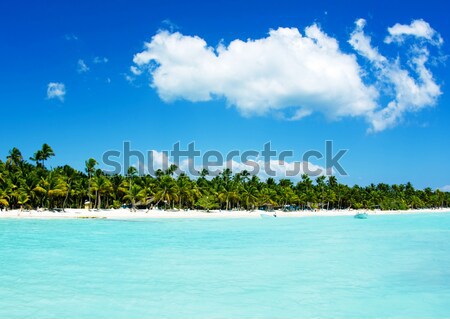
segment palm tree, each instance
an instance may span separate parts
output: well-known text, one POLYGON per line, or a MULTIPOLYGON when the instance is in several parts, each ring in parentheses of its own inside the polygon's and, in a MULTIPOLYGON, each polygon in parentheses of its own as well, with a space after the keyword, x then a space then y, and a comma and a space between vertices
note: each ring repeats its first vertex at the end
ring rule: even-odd
POLYGON ((118 208, 123 204, 123 198, 127 193, 129 190, 129 188, 127 180, 121 175, 115 175, 110 178, 112 188, 113 207, 118 208))
POLYGON ((326 177, 324 176, 320 176, 316 178, 316 183, 318 190, 320 193, 321 197, 321 201, 320 208, 323 209, 324 204, 325 188, 326 186, 325 181, 326 177))
POLYGON ((165 174, 168 175, 173 176, 173 175, 176 171, 178 168, 178 166, 174 164, 172 164, 169 166, 170 167, 166 169, 165 174))
POLYGON ((158 206, 161 201, 168 202, 170 207, 170 205, 172 200, 177 200, 178 198, 178 186, 170 175, 164 175, 159 179, 158 180, 156 188, 155 197, 157 201, 156 205, 154 206, 158 206))
POLYGON ((188 208, 201 207, 207 209, 218 207, 228 209, 239 208, 252 209, 257 205, 265 205, 278 206, 290 204, 299 204, 316 208, 320 204, 328 209, 337 208, 369 208, 394 209, 448 207, 450 203, 450 193, 428 188, 423 190, 415 189, 411 183, 392 185, 383 183, 364 186, 340 184, 334 176, 317 178, 314 185, 308 175, 303 174, 302 179, 294 187, 291 180, 282 179, 277 183, 272 177, 263 182, 255 175, 251 176, 246 170, 233 175, 230 169, 225 169, 220 175, 207 180, 208 171, 204 169, 199 172, 200 176, 197 180, 193 180, 181 173, 176 180, 172 177, 178 168, 174 164, 164 171, 158 170, 155 178, 148 176, 137 176, 135 168, 131 168, 125 175, 106 176, 101 170, 96 170, 97 162, 92 158, 86 161, 86 174, 78 171, 67 165, 53 169, 44 169, 44 161, 55 155, 49 144, 44 144, 40 150, 36 151, 30 159, 37 165, 25 161, 19 149, 15 147, 10 150, 5 162, 0 159, 0 207, 13 208, 20 206, 33 207, 44 206, 49 208, 58 207, 83 207, 84 201, 88 198, 90 203, 95 198, 95 208, 110 207, 110 199, 114 207, 119 207, 125 201, 130 202, 133 210, 137 201, 141 199, 147 203, 154 200, 157 207, 162 200, 171 207, 188 208))
POLYGON ((74 179, 77 175, 77 171, 71 167, 67 165, 65 165, 62 170, 62 177, 66 185, 67 192, 64 200, 62 209, 65 210, 68 199, 72 189, 72 184, 74 179))
POLYGON ((35 202, 36 196, 34 189, 37 187, 40 180, 36 172, 32 171, 24 176, 20 183, 19 192, 20 193, 26 194, 29 199, 30 202, 35 202))
POLYGON ((177 182, 179 193, 179 209, 182 209, 183 199, 183 198, 187 199, 191 196, 191 192, 193 188, 192 184, 188 176, 187 176, 183 173, 178 177, 177 182))
POLYGON ((84 202, 87 194, 86 185, 88 182, 84 177, 80 172, 79 173, 78 171, 79 177, 73 180, 72 187, 73 190, 72 193, 74 197, 73 199, 75 202, 76 207, 80 208, 84 207, 84 202))
POLYGON ((51 157, 55 156, 55 154, 53 150, 48 144, 44 143, 42 146, 41 153, 42 165, 45 169, 45 161, 51 157))
POLYGON ((155 187, 155 182, 154 178, 149 175, 144 175, 139 181, 139 186, 141 187, 143 196, 143 200, 145 201, 145 205, 147 205, 147 212, 149 211, 151 207, 151 203, 153 200, 154 191, 156 186, 155 187))
POLYGON ((199 172, 200 177, 204 178, 205 177, 209 175, 209 171, 205 168, 204 168, 200 171, 199 172))
POLYGON ((112 191, 112 184, 108 178, 106 176, 102 175, 97 175, 93 177, 92 185, 92 189, 95 190, 96 194, 96 203, 97 209, 101 209, 101 201, 102 195, 106 195, 112 191))
POLYGON ((88 175, 88 180, 89 178, 88 185, 88 190, 89 204, 89 208, 93 207, 92 206, 91 193, 91 181, 92 175, 95 170, 95 166, 98 164, 96 160, 92 158, 91 158, 85 162, 85 169, 88 175))
POLYGON ((246 184, 241 190, 241 196, 244 201, 247 210, 253 210, 258 201, 259 196, 259 192, 258 188, 254 185, 250 184, 246 184))
POLYGON ((130 166, 129 168, 128 166, 127 172, 127 176, 129 179, 129 187, 131 188, 133 177, 134 179, 135 175, 136 177, 138 172, 136 167, 132 166, 130 166))
POLYGON ((18 203, 20 206, 21 210, 23 209, 23 205, 25 205, 29 200, 29 198, 27 194, 25 193, 20 193, 18 196, 18 203))
POLYGON ((269 205, 275 206, 277 205, 277 201, 276 200, 277 194, 275 190, 266 185, 260 190, 259 197, 259 201, 258 205, 260 206, 269 205))
POLYGON ((6 189, 0 188, 0 206, 4 207, 8 207, 9 205, 9 197, 6 189))
POLYGON ((221 201, 225 201, 226 204, 225 209, 228 210, 232 208, 230 204, 230 202, 238 197, 238 194, 235 183, 227 182, 229 183, 224 184, 220 187, 219 194, 218 196, 221 201))
POLYGON ((244 170, 240 173, 242 178, 242 179, 244 182, 244 183, 248 181, 250 177, 250 173, 246 170, 244 170))
POLYGON ((41 165, 40 161, 43 161, 43 155, 42 150, 39 150, 34 153, 33 157, 30 157, 30 161, 31 160, 36 162, 36 166, 40 166, 41 165))
POLYGON ((208 193, 208 188, 209 190, 210 185, 207 179, 205 178, 209 175, 209 171, 205 168, 202 169, 202 170, 198 172, 200 176, 197 180, 196 183, 200 190, 204 193, 208 193))
POLYGON ((37 186, 35 187, 34 191, 42 195, 41 202, 42 206, 46 206, 48 208, 54 208, 54 200, 59 197, 63 197, 66 193, 66 185, 61 177, 57 175, 55 171, 51 171, 46 178, 42 177, 37 186))
POLYGON ((129 200, 131 204, 131 208, 130 209, 134 211, 136 210, 135 206, 136 202, 144 198, 145 197, 145 193, 142 190, 138 185, 134 184, 132 186, 124 197, 125 200, 129 200))
POLYGON ((220 175, 221 175, 222 179, 225 183, 228 183, 229 182, 231 178, 232 172, 230 168, 225 168, 220 175))
POLYGON ((208 212, 212 209, 217 207, 214 197, 209 195, 205 195, 201 197, 200 197, 196 203, 197 206, 204 209, 208 212))
POLYGON ((23 160, 23 157, 19 149, 15 147, 9 151, 9 156, 8 154, 6 164, 13 167, 18 166, 20 165, 23 160))

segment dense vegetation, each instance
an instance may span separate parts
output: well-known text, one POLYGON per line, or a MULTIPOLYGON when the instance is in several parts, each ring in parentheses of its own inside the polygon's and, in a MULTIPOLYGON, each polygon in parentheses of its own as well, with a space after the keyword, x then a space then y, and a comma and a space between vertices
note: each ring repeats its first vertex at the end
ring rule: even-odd
POLYGON ((308 209, 322 208, 329 209, 365 208, 396 209, 448 207, 450 203, 450 193, 432 189, 416 190, 410 183, 398 185, 377 184, 364 187, 356 185, 352 187, 339 183, 334 176, 321 176, 316 178, 314 182, 306 175, 302 175, 302 180, 295 184, 291 180, 282 179, 277 182, 272 178, 263 181, 245 171, 233 175, 229 169, 225 169, 220 175, 213 178, 208 178, 208 171, 204 169, 198 179, 194 180, 183 174, 174 179, 175 164, 164 171, 158 170, 155 176, 137 176, 136 168, 130 167, 126 175, 108 175, 96 168, 97 162, 91 158, 85 162, 85 172, 80 172, 67 165, 48 170, 44 162, 55 155, 51 147, 45 143, 30 159, 34 164, 25 160, 17 147, 10 150, 5 162, 0 160, 0 207, 13 209, 45 207, 49 209, 58 208, 82 208, 87 201, 94 208, 116 208, 126 205, 132 208, 139 207, 215 209, 255 209, 261 207, 308 209))

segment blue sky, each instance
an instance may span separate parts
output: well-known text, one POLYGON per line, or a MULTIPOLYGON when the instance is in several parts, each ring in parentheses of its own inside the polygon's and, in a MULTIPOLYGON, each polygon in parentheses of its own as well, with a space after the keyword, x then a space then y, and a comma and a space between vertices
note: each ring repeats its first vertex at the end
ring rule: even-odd
MULTIPOLYGON (((301 154, 310 149, 324 150, 325 140, 333 140, 335 149, 349 149, 342 162, 349 175, 340 179, 343 183, 365 185, 372 182, 403 183, 410 181, 418 188, 450 186, 450 168, 447 163, 450 156, 448 123, 450 114, 447 84, 450 78, 445 58, 448 53, 449 23, 446 15, 450 6, 444 1, 339 1, 210 1, 116 1, 5 1, 0 3, 0 31, 2 71, 0 75, 0 102, 2 113, 0 156, 3 160, 12 147, 17 146, 27 158, 44 143, 51 144, 57 156, 48 163, 53 166, 68 163, 81 170, 87 157, 101 158, 108 149, 120 150, 124 141, 130 141, 134 150, 169 150, 178 140, 183 147, 193 140, 201 151, 215 149, 225 153, 231 150, 261 149, 268 140, 276 150, 293 150, 297 156, 292 161, 300 159, 301 154), (408 88, 398 89, 389 81, 403 70, 410 72, 410 79, 422 83, 413 64, 414 58, 424 56, 423 48, 427 48, 425 67, 432 75, 425 92, 412 102, 399 96, 408 92, 408 88), (404 30, 414 21, 424 21, 435 33, 428 38, 405 34, 404 30), (318 49, 319 43, 307 39, 327 34, 327 44, 337 41, 338 49, 318 49), (398 115, 379 121, 381 112, 391 100, 396 103, 398 115), (320 73, 301 73, 309 62, 324 68, 320 73), (209 49, 194 50, 186 42, 204 41, 209 49), (371 38, 370 49, 350 40, 371 38), (397 36, 391 44, 385 42, 396 23, 397 36), (141 52, 150 54, 153 60, 132 59, 141 52), (143 43, 150 43, 156 34, 161 41, 146 49, 143 43), (233 51, 238 39, 244 48, 243 52, 233 51), (259 58, 265 74, 254 68, 259 58), (365 26, 359 29, 355 22, 364 18, 365 26), (212 53, 213 66, 204 65, 212 53), (292 52, 297 45, 304 49, 300 52, 292 52), (374 49, 381 58, 370 56, 374 49), (166 56, 179 54, 166 62, 166 56), (268 81, 276 86, 259 85, 268 81), (226 53, 219 59, 221 47, 226 53), (163 75, 158 81, 158 68, 163 75), (344 74, 348 82, 339 80, 344 74), (297 85, 287 90, 291 82, 297 85), (172 41, 172 49, 165 45, 172 41), (281 90, 287 94, 275 95, 281 90), (302 119, 290 120, 305 115, 302 119), (310 35, 304 30, 309 27, 310 35)), ((319 160, 315 164, 326 165, 319 160)))

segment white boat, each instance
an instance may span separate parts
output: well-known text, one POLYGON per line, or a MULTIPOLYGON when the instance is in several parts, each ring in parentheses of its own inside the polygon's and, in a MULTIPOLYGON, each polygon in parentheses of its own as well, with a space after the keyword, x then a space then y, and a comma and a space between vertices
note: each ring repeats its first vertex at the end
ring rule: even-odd
POLYGON ((267 214, 261 213, 260 216, 262 218, 273 218, 277 217, 275 213, 273 214, 267 214))
POLYGON ((359 213, 355 215, 354 218, 359 219, 366 219, 368 218, 368 214, 366 213, 359 213))

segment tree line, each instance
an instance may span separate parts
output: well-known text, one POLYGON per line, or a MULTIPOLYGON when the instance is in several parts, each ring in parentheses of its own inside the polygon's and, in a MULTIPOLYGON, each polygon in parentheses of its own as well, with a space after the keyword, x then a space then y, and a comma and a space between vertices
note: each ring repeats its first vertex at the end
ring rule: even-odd
POLYGON ((157 170, 154 176, 147 175, 139 176, 135 167, 130 167, 125 175, 110 175, 97 168, 98 164, 92 157, 86 161, 84 171, 77 170, 68 165, 60 166, 49 170, 44 163, 56 154, 48 144, 45 144, 26 161, 18 148, 10 149, 5 161, 0 160, 0 207, 7 209, 29 209, 44 208, 49 209, 82 208, 86 206, 97 209, 127 207, 132 209, 141 208, 180 209, 221 209, 225 210, 238 209, 248 210, 280 208, 290 210, 319 209, 371 209, 394 210, 447 207, 450 203, 450 193, 426 188, 422 190, 414 188, 411 183, 390 185, 383 183, 364 186, 349 186, 338 182, 335 176, 320 176, 313 180, 304 173, 296 184, 288 179, 276 180, 272 178, 262 181, 259 177, 244 170, 238 173, 233 174, 230 169, 225 169, 217 176, 208 176, 209 172, 204 168, 197 179, 192 179, 183 173, 174 178, 178 166, 172 165, 165 170, 157 170))

